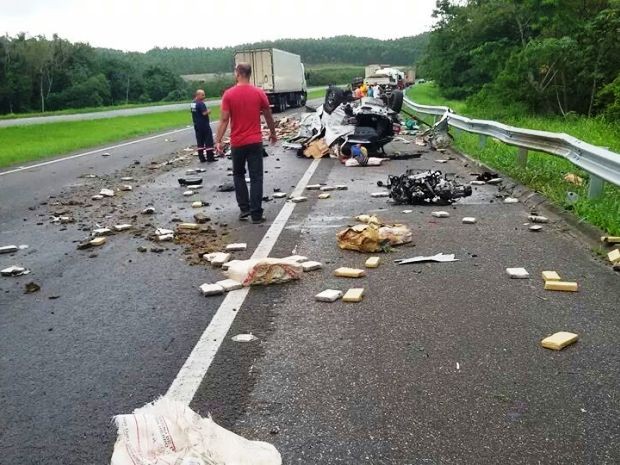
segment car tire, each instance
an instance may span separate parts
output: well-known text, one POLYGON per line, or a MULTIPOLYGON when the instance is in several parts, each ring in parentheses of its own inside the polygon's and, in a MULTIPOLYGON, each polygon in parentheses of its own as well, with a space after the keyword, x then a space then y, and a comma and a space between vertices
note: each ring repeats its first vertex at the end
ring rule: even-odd
POLYGON ((400 90, 394 90, 391 95, 389 101, 389 107, 394 111, 397 113, 401 112, 403 106, 404 96, 403 92, 400 90))

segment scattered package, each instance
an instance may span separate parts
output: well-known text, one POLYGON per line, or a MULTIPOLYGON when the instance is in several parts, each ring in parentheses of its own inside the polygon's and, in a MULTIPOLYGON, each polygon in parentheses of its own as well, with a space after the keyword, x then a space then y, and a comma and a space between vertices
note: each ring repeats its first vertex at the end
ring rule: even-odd
POLYGON ((361 302, 363 299, 364 292, 364 288, 351 288, 346 292, 342 298, 343 302, 347 302, 354 303, 361 302))
POLYGON ((339 248, 347 250, 352 250, 369 253, 376 252, 386 252, 392 247, 412 242, 412 232, 407 226, 400 224, 386 225, 380 224, 378 217, 367 215, 359 215, 356 219, 368 224, 362 224, 349 227, 337 233, 337 240, 339 248))
POLYGON ((343 295, 343 291, 337 290, 327 289, 316 295, 315 299, 320 302, 333 302, 340 299, 343 295))
POLYGON ((328 145, 326 144, 325 139, 321 138, 313 141, 306 147, 303 153, 306 157, 315 159, 324 157, 329 156, 330 150, 328 145))
POLYGON ((235 342, 240 342, 244 343, 251 342, 258 340, 259 339, 255 336, 251 334, 239 334, 237 335, 232 337, 231 340, 235 342))
POLYGON ((516 268, 506 268, 506 273, 511 277, 509 278, 518 279, 525 279, 529 278, 529 274, 525 268, 522 268, 518 267, 516 268))
POLYGON ((371 257, 366 260, 365 265, 366 268, 376 268, 379 266, 380 262, 380 257, 371 257))
POLYGON ((290 260, 271 258, 259 259, 242 260, 236 261, 228 267, 227 273, 228 277, 242 283, 243 286, 260 285, 266 285, 284 283, 293 280, 300 279, 303 273, 303 269, 301 264, 290 260))
MULTIPOLYGON (((447 178, 441 171, 435 170, 424 171, 416 173, 412 170, 407 170, 404 175, 396 176, 390 175, 386 186, 389 190, 389 196, 393 199, 396 204, 452 203, 459 198, 471 196, 472 190, 471 185, 463 185, 453 180, 447 178)), ((383 186, 382 182, 378 185, 383 186)))
POLYGON ((578 292, 578 283, 574 282, 555 281, 551 281, 547 280, 544 284, 544 289, 547 290, 559 291, 570 292, 578 292))
POLYGON ((567 332, 561 331, 563 332, 558 332, 546 338, 541 341, 541 345, 542 347, 554 350, 561 350, 567 346, 575 343, 578 339, 578 335, 573 333, 567 332))
POLYGON ((362 269, 358 269, 345 267, 341 267, 334 271, 334 276, 341 277, 354 278, 358 278, 366 276, 366 272, 362 269))
POLYGON ((114 418, 118 431, 118 435, 111 460, 111 465, 128 465, 160 463, 194 465, 226 465, 230 464, 265 465, 282 465, 281 456, 274 446, 265 442, 248 440, 216 424, 211 417, 203 418, 184 404, 166 397, 163 397, 138 409, 131 414, 119 415, 114 418))

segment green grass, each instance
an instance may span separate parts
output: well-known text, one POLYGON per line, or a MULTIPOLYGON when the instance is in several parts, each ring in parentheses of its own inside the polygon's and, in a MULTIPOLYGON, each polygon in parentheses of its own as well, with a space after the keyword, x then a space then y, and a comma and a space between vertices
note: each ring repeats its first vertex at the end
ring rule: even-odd
MULTIPOLYGON (((160 113, 120 117, 96 120, 73 122, 64 122, 25 126, 0 128, 0 167, 22 163, 93 147, 112 142, 159 132, 170 129, 182 127, 191 123, 190 111, 177 111, 160 113)), ((219 109, 213 107, 211 116, 212 120, 219 118, 219 109)))
MULTIPOLYGON (((587 186, 588 174, 562 158, 538 152, 530 152, 526 169, 519 168, 516 163, 517 149, 490 138, 484 148, 480 148, 478 135, 452 130, 456 148, 541 193, 557 205, 572 211, 576 216, 592 224, 613 235, 620 235, 620 188, 606 183, 603 195, 596 199, 587 199, 587 186), (564 180, 565 173, 575 173, 585 180, 584 186, 577 186, 564 180), (576 192, 580 199, 572 205, 567 200, 567 192, 576 192)), ((573 117, 569 118, 520 115, 506 118, 499 121, 514 126, 556 132, 562 132, 593 144, 608 147, 613 151, 620 152, 620 126, 597 118, 573 117)), ((470 108, 466 102, 449 100, 442 97, 437 87, 431 83, 413 86, 408 92, 408 96, 417 103, 449 106, 459 114, 481 118, 494 119, 485 113, 485 108, 470 108)))
MULTIPOLYGON (((189 100, 183 100, 185 101, 169 102, 157 102, 145 103, 127 104, 96 107, 91 107, 75 109, 68 109, 55 111, 51 111, 43 113, 39 112, 19 113, 15 114, 15 113, 0 115, 0 120, 4 120, 26 118, 51 116, 75 114, 94 113, 108 111, 156 106, 169 105, 183 103, 187 103, 189 106, 189 100)), ((217 100, 220 98, 207 98, 206 101, 217 100)))
POLYGON ((325 96, 326 92, 326 87, 321 89, 316 89, 308 92, 307 96, 307 100, 322 98, 325 96))

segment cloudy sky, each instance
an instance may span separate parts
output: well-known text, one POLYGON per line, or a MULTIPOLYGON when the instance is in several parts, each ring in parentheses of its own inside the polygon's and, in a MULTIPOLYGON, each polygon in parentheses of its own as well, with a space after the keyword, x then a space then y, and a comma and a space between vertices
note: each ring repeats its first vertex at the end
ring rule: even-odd
POLYGON ((386 39, 418 34, 429 29, 432 24, 431 14, 436 0, 201 0, 0 0, 0 33, 11 35, 24 31, 29 35, 51 35, 55 33, 72 41, 87 42, 94 46, 136 51, 145 51, 154 47, 215 47, 282 38, 318 38, 344 34, 386 39))

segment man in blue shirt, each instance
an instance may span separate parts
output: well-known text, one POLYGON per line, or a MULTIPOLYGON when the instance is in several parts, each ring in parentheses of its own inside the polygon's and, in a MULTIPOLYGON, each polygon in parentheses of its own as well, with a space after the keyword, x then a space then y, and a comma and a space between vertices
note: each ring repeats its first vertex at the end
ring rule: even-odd
POLYGON ((214 157, 214 144, 212 132, 210 125, 209 115, 210 111, 206 106, 204 102, 205 96, 204 90, 198 89, 195 94, 195 97, 190 106, 197 141, 198 155, 201 162, 214 162, 218 160, 214 157), (207 155, 206 160, 204 154, 205 150, 207 155))

